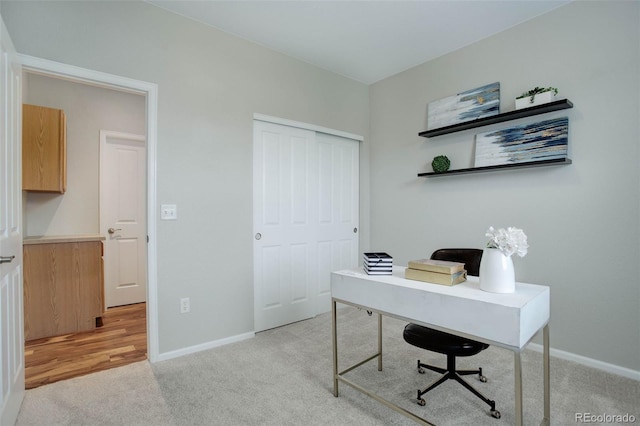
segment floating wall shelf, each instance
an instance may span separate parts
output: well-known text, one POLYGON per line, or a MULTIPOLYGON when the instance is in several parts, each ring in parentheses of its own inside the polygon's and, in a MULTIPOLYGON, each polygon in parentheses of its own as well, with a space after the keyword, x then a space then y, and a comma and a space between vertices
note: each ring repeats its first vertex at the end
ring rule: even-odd
POLYGON ((503 122, 531 116, 547 113, 559 110, 573 108, 573 104, 567 99, 563 99, 549 103, 518 110, 511 111, 491 116, 439 128, 420 132, 419 136, 429 138, 452 133, 503 122))
POLYGON ((484 172, 517 168, 528 168, 548 166, 559 165, 568 165, 573 162, 569 159, 564 158, 562 159, 555 159, 521 163, 508 164, 488 166, 453 170, 437 173, 436 172, 420 173, 416 176, 429 178, 436 177, 440 177, 459 174, 466 174, 484 172))
MULTIPOLYGON (((456 124, 436 129, 420 132, 419 136, 429 138, 494 124, 547 113, 565 109, 573 108, 573 104, 567 99, 563 99, 557 101, 522 109, 499 114, 470 121, 456 124)), ((459 174, 465 174, 509 169, 516 168, 525 168, 560 165, 568 165, 573 162, 569 159, 565 158, 557 159, 545 160, 522 163, 505 164, 461 169, 449 170, 445 172, 438 173, 434 172, 418 173, 417 177, 438 177, 459 174)))

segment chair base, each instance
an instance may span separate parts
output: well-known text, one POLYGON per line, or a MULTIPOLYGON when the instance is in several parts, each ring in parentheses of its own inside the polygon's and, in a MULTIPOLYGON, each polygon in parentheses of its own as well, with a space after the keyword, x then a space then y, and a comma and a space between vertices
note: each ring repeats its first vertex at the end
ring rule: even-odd
POLYGON ((482 382, 486 382, 487 378, 482 373, 482 368, 475 370, 456 370, 455 365, 455 356, 447 355, 447 369, 442 368, 429 365, 423 364, 418 359, 417 366, 419 373, 424 374, 424 368, 443 374, 444 375, 422 390, 418 389, 417 394, 417 403, 422 406, 426 405, 426 401, 421 397, 438 386, 448 380, 455 380, 483 401, 490 406, 490 414, 495 418, 499 419, 501 415, 499 411, 495 409, 495 401, 489 399, 473 387, 460 376, 478 374, 478 379, 482 382))

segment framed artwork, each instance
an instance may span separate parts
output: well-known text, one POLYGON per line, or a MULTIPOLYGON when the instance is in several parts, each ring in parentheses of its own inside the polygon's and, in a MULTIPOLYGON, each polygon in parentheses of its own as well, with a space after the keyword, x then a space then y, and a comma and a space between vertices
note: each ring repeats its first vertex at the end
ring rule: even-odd
POLYGON ((500 110, 500 83, 496 82, 429 103, 428 105, 427 128, 430 130, 498 114, 500 110))
POLYGON ((475 167, 532 162, 536 161, 567 158, 568 148, 568 117, 563 117, 530 124, 482 133, 476 135, 475 167))

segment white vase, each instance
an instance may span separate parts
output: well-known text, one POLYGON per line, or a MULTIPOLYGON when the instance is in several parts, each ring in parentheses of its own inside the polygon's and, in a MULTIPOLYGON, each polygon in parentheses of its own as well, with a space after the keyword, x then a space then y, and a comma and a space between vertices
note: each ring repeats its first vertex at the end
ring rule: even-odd
POLYGON ((479 285, 481 290, 494 293, 511 293, 515 291, 515 276, 513 262, 510 256, 505 256, 500 250, 493 248, 485 248, 483 254, 480 265, 479 278, 479 285))

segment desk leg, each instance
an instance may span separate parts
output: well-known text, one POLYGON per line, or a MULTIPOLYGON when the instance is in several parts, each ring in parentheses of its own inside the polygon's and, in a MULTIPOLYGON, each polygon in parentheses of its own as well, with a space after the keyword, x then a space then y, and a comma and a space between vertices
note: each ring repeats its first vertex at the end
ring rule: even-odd
POLYGON ((332 298, 332 335, 333 357, 333 370, 334 396, 337 397, 339 396, 338 385, 338 370, 337 337, 337 316, 336 301, 332 298))
POLYGON ((378 371, 382 371, 382 314, 378 314, 378 371))
POLYGON ((514 354, 514 369, 515 383, 515 421, 517 426, 523 426, 523 412, 522 389, 522 377, 521 354, 517 350, 514 354))
POLYGON ((550 351, 549 342, 550 344, 549 335, 549 325, 547 324, 543 329, 543 354, 544 376, 544 415, 543 424, 550 425, 550 351))

